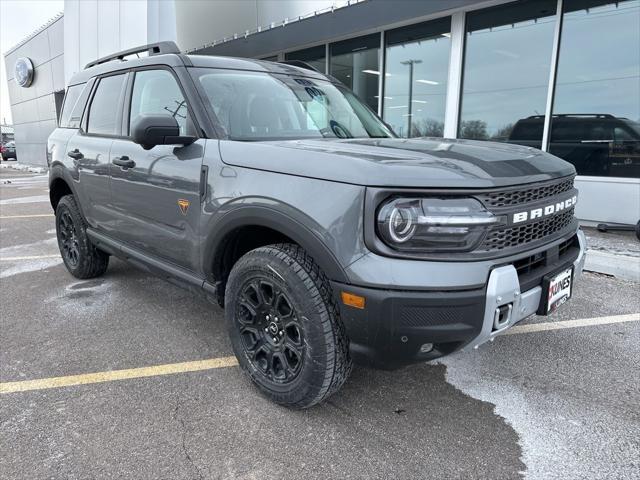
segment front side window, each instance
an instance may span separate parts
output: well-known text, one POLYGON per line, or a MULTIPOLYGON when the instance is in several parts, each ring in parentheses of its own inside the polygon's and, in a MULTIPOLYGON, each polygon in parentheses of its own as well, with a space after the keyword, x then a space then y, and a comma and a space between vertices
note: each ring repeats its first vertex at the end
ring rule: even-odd
POLYGON ((194 73, 211 105, 214 113, 230 139, 249 141, 306 138, 378 138, 394 136, 392 132, 363 104, 348 90, 324 80, 284 75, 275 75, 258 72, 232 72, 209 69, 196 69, 194 73))
POLYGON ((144 70, 136 73, 135 77, 130 109, 129 126, 130 130, 137 117, 142 114, 169 114, 177 120, 181 135, 187 135, 188 115, 187 104, 176 80, 171 73, 166 70, 144 70))
POLYGON ((473 12, 467 14, 465 53, 460 121, 458 135, 461 138, 510 142, 540 148, 541 146, 552 52, 557 4, 556 0, 529 0, 473 12))
POLYGON ((123 74, 106 77, 101 79, 91 104, 87 129, 89 134, 108 135, 116 135, 118 132, 118 107, 121 103, 122 92, 125 78, 123 74))

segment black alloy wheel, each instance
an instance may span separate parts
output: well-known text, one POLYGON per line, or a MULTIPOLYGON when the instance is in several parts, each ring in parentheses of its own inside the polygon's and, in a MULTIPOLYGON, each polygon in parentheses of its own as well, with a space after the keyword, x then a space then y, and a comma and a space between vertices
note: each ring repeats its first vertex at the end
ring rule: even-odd
POLYGON ((227 281, 224 298, 226 322, 234 352, 241 368, 263 394, 276 403, 295 408, 307 408, 321 402, 340 389, 351 371, 348 340, 333 293, 330 282, 315 262, 301 247, 291 244, 276 244, 257 248, 245 254, 234 264, 227 281))
POLYGON ((79 260, 79 247, 76 229, 70 214, 68 211, 63 211, 59 217, 58 231, 60 238, 59 243, 62 257, 65 262, 66 263, 73 268, 77 267, 79 260))
POLYGON ((64 195, 55 207, 57 241, 63 262, 69 272, 75 277, 81 279, 95 278, 105 273, 109 262, 109 255, 95 247, 91 242, 87 234, 87 225, 73 195, 64 195))
POLYGON ((243 287, 239 296, 235 319, 241 336, 243 349, 252 365, 268 379, 276 383, 285 384, 294 380, 300 372, 304 360, 305 348, 300 320, 288 296, 269 278, 261 276, 250 279, 243 287))

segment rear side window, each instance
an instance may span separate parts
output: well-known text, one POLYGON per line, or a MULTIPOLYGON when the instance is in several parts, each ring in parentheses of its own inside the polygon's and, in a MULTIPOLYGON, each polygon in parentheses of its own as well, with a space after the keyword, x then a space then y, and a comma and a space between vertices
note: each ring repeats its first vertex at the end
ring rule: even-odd
POLYGON ((59 126, 63 128, 79 128, 81 119, 93 82, 92 80, 85 84, 79 84, 68 87, 65 97, 59 126))
POLYGON ((90 107, 87 130, 89 134, 110 135, 114 135, 118 134, 118 114, 125 76, 125 74, 106 77, 101 79, 94 96, 90 107))

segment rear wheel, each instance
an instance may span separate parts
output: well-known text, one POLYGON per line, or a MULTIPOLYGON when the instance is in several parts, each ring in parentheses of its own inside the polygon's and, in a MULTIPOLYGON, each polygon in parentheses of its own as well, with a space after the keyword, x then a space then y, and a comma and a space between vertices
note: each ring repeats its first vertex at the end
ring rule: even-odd
POLYGON ((262 392, 277 403, 296 408, 307 408, 322 401, 340 388, 352 370, 348 350, 348 341, 333 298, 328 280, 309 256, 299 247, 288 243, 258 248, 246 254, 234 265, 227 284, 225 296, 225 314, 234 351, 242 368, 262 392))
POLYGON ((77 278, 86 279, 97 277, 105 273, 108 266, 109 255, 94 247, 86 233, 86 223, 80 212, 73 195, 67 195, 61 198, 56 208, 56 229, 58 244, 63 261, 68 271, 77 278))

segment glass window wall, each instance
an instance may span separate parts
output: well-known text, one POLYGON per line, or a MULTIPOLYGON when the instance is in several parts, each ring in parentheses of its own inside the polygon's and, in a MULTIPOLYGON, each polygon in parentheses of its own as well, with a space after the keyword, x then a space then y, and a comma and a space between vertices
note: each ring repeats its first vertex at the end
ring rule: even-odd
POLYGON ((305 62, 313 67, 321 73, 326 73, 326 49, 325 45, 319 46, 293 52, 289 52, 285 54, 285 60, 297 60, 305 62))
POLYGON ((473 12, 467 13, 466 37, 461 106, 458 137, 463 138, 511 142, 537 147, 541 146, 555 28, 556 0, 527 0, 473 12))
POLYGON ((330 45, 331 56, 330 61, 330 74, 335 77, 355 92, 358 97, 377 112, 378 108, 378 91, 381 72, 379 57, 380 35, 375 34, 335 43, 330 45))
POLYGON ((640 0, 617 1, 565 0, 563 8, 563 21, 557 70, 555 95, 551 125, 549 151, 574 164, 579 175, 640 178, 640 0))
POLYGON ((384 87, 383 114, 385 120, 399 136, 406 137, 433 136, 443 137, 444 130, 447 84, 451 43, 450 35, 451 27, 451 19, 446 18, 389 31, 385 34, 386 48, 386 63, 384 87))

